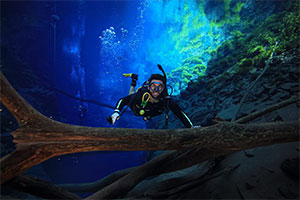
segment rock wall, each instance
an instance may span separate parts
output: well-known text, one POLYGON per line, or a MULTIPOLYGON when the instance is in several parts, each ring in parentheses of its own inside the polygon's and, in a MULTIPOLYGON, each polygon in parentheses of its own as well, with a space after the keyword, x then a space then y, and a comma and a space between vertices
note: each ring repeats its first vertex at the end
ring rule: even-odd
MULTIPOLYGON (((135 197, 150 199, 158 198, 163 199, 169 198, 180 199, 299 199, 299 142, 280 144, 246 150, 204 162, 187 169, 171 173, 161 175, 152 179, 146 180, 141 183, 128 195, 130 198, 135 197), (233 170, 218 176, 221 171, 229 170, 232 167, 237 167, 233 170), (198 177, 202 173, 206 175, 198 177)), ((263 69, 258 69, 247 72, 242 76, 230 76, 224 79, 224 74, 217 75, 209 73, 206 79, 192 85, 185 91, 181 93, 181 97, 176 97, 180 105, 191 118, 195 125, 201 124, 202 126, 211 125, 215 116, 219 116, 224 119, 230 121, 234 114, 240 101, 253 81, 260 75, 263 69)), ((286 99, 294 95, 299 96, 299 60, 298 56, 300 52, 298 48, 274 56, 267 71, 263 75, 245 101, 242 105, 238 118, 286 99)), ((284 108, 274 111, 259 118, 250 123, 296 120, 299 119, 299 103, 295 103, 284 108)), ((169 128, 174 128, 183 127, 180 121, 173 115, 170 119, 170 124, 169 128)), ((164 121, 163 115, 161 119, 157 119, 159 126, 163 127, 164 121)))
MULTIPOLYGON (((253 31, 244 36, 238 36, 224 43, 210 60, 206 76, 190 83, 186 90, 182 91, 180 95, 175 97, 181 107, 187 114, 195 125, 207 126, 213 124, 213 119, 218 116, 230 122, 234 116, 241 100, 257 77, 261 75, 267 65, 268 67, 249 94, 240 108, 237 119, 256 111, 287 99, 294 95, 299 97, 300 87, 299 83, 300 77, 300 63, 299 24, 295 24, 299 18, 299 12, 291 12, 287 10, 267 18, 264 22, 257 24, 253 31), (278 41, 278 46, 274 45, 278 41)), ((228 155, 204 162, 187 169, 172 173, 162 175, 151 180, 144 181, 128 195, 143 197, 147 199, 160 198, 195 199, 299 199, 299 142, 294 143, 282 144, 256 148, 228 155), (213 176, 231 167, 237 167, 233 170, 219 176, 213 176), (207 175, 192 180, 190 177, 196 176, 206 170, 207 175), (159 190, 158 185, 164 188, 159 190), (213 167, 208 163, 214 163, 213 167)), ((254 123, 280 121, 299 120, 299 102, 264 115, 250 123, 254 123)), ((170 114, 169 129, 183 128, 182 124, 174 115, 170 114)), ((164 115, 159 118, 153 120, 157 122, 155 128, 161 128, 164 124, 164 115)))

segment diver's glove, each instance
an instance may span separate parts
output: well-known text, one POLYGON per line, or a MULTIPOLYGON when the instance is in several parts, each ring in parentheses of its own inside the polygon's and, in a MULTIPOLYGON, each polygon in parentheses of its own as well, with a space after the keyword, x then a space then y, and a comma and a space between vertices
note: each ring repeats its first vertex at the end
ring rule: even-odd
POLYGON ((193 126, 190 128, 201 128, 201 125, 197 125, 199 126, 193 126))
POLYGON ((120 111, 116 109, 116 111, 115 109, 112 115, 111 116, 111 120, 113 121, 111 121, 113 125, 120 117, 120 113, 119 115, 120 111))

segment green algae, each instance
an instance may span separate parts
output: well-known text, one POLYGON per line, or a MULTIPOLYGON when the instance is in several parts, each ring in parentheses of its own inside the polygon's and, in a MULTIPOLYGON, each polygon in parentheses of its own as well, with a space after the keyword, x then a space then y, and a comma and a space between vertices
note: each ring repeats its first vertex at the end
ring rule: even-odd
POLYGON ((250 71, 263 68, 270 57, 273 48, 277 41, 279 44, 275 52, 277 55, 290 49, 298 48, 300 47, 299 40, 300 33, 299 12, 297 8, 293 6, 293 9, 287 10, 270 16, 264 21, 257 25, 252 32, 247 35, 238 30, 232 33, 233 37, 222 44, 214 54, 214 59, 211 60, 210 73, 214 74, 217 73, 222 73, 231 67, 230 73, 241 75, 245 75, 250 71), (225 69, 222 72, 221 68, 225 69))
MULTIPOLYGON (((210 74, 218 75, 221 80, 232 77, 232 75, 245 75, 251 72, 255 72, 261 69, 266 65, 266 61, 270 58, 274 45, 279 42, 275 52, 275 56, 290 49, 299 48, 300 25, 299 20, 299 3, 289 1, 281 11, 268 17, 264 20, 259 21, 255 18, 241 17, 240 14, 246 4, 242 1, 218 1, 223 4, 225 14, 221 20, 217 21, 213 18, 209 23, 210 31, 205 34, 217 44, 215 47, 204 48, 202 39, 205 35, 201 31, 191 37, 189 29, 199 29, 205 25, 201 19, 205 18, 204 6, 204 1, 198 1, 198 7, 201 15, 195 16, 188 14, 184 17, 182 28, 179 33, 175 34, 173 38, 176 43, 175 48, 181 53, 194 52, 197 54, 183 59, 176 69, 168 73, 174 80, 177 86, 188 83, 191 79, 199 81, 201 77, 210 74), (226 41, 221 43, 219 39, 222 35, 218 32, 214 32, 215 27, 220 28, 226 28, 228 36, 226 41), (211 59, 208 64, 204 63, 202 57, 205 53, 211 55, 211 59), (184 42, 187 38, 191 38, 188 42, 184 42), (202 48, 200 53, 195 51, 202 48)), ((217 81, 211 81, 209 85, 214 85, 217 81)), ((191 87, 198 83, 190 83, 188 87, 191 87)), ((184 9, 189 9, 187 5, 184 9)), ((263 10, 259 12, 263 13, 263 10)))

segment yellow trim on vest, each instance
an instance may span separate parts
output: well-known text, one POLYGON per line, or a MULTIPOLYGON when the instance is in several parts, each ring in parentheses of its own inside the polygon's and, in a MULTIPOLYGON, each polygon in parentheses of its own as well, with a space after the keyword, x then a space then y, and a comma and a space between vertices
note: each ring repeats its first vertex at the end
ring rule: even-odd
POLYGON ((135 91, 138 92, 139 90, 139 89, 143 88, 141 87, 140 87, 135 91))
POLYGON ((142 101, 144 101, 148 102, 150 98, 150 93, 146 92, 147 93, 144 93, 142 97, 142 101), (147 99, 145 101, 145 96, 148 95, 147 99))

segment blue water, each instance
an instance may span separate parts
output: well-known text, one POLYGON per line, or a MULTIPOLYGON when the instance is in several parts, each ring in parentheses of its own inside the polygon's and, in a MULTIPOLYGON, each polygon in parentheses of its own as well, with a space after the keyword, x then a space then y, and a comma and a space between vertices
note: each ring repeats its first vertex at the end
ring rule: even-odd
MULTIPOLYGON (((166 72, 170 73, 181 65, 185 59, 195 56, 201 58, 204 69, 210 56, 205 49, 216 49, 224 39, 222 30, 211 25, 203 10, 204 2, 188 0, 184 1, 178 0, 166 1, 160 0, 122 1, 55 1, 3 2, 3 8, 4 15, 10 22, 6 28, 13 24, 23 31, 16 31, 8 28, 4 33, 6 41, 17 40, 18 46, 22 46, 20 56, 24 58, 24 65, 32 70, 32 73, 50 86, 82 99, 92 99, 113 106, 122 97, 128 95, 131 79, 123 77, 122 73, 134 73, 139 74, 138 87, 154 73, 161 73, 156 64, 161 64, 166 72)), ((144 164, 149 158, 149 152, 137 151, 135 152, 94 152, 73 154, 56 157, 42 163, 45 172, 54 183, 70 183, 95 181, 117 170, 144 164)), ((43 91, 39 87, 40 81, 35 87, 35 91, 31 93, 31 89, 19 91, 22 96, 41 112, 52 119, 67 123, 85 126, 100 127, 137 128, 144 129, 148 127, 142 119, 126 112, 114 126, 107 123, 106 117, 112 114, 112 108, 92 104, 73 99, 56 91, 52 91, 48 95, 51 100, 45 99, 48 91, 43 91), (42 95, 35 95, 40 91, 42 95)), ((187 82, 180 81, 186 79, 175 73, 168 81, 174 88, 174 94, 179 94, 181 89, 187 86, 187 82)), ((200 75, 192 72, 189 80, 196 79, 200 75)), ((198 64, 191 60, 191 66, 198 64)), ((205 70, 200 73, 204 74, 205 70)))
POLYGON ((118 170, 131 167, 136 166, 143 164, 146 160, 147 156, 147 152, 141 151, 136 152, 116 151, 104 151, 100 152, 93 152, 72 154, 61 156, 56 157, 43 163, 43 167, 45 171, 50 177, 54 184, 70 183, 74 183, 91 182, 99 180, 104 177, 118 170))
MULTIPOLYGON (((128 52, 125 52, 124 42, 128 39, 129 31, 132 32, 137 24, 137 10, 141 2, 135 1, 73 1, 69 2, 56 2, 55 6, 56 8, 56 15, 61 18, 56 22, 57 45, 54 82, 55 87, 81 98, 92 99, 114 106, 118 99, 127 95, 130 85, 130 80, 122 77, 122 73, 134 72, 133 68, 128 62, 128 52), (105 37, 105 41, 100 39, 100 36, 105 37), (108 33, 104 36, 104 32, 108 33)), ((70 183, 89 182, 98 180, 117 170, 140 165, 147 161, 147 152, 141 151, 132 152, 106 151, 104 152, 93 152, 65 155, 53 158, 47 161, 42 164, 46 172, 54 183, 70 183)), ((145 124, 142 119, 134 117, 128 113, 124 114, 121 120, 113 127, 106 122, 105 118, 112 113, 112 109, 82 102, 76 101, 58 93, 57 95, 59 110, 58 116, 51 116, 55 119, 60 119, 63 117, 67 123, 98 127, 146 128, 145 124)))
MULTIPOLYGON (((136 1, 132 0, 90 1, 77 0, 79 1, 31 1, 27 2, 19 1, 6 1, 2 3, 4 16, 12 24, 20 28, 15 31, 12 27, 4 30, 3 34, 6 38, 3 42, 16 40, 21 48, 21 55, 25 66, 49 85, 79 98, 95 100, 113 106, 122 97, 128 95, 131 79, 123 77, 122 73, 134 73, 139 74, 138 87, 154 73, 161 73, 156 66, 160 63, 168 74, 168 83, 174 87, 174 95, 180 94, 180 91, 187 87, 188 82, 204 75, 212 52, 216 50, 225 40, 231 37, 225 26, 215 24, 221 16, 227 16, 222 12, 217 12, 219 7, 223 9, 228 8, 227 4, 215 4, 211 1, 193 0, 146 0, 136 1), (194 68, 197 64, 202 66, 197 72, 194 68), (211 12, 206 11, 211 3, 211 12)), ((54 183, 70 183, 95 181, 117 170, 144 164, 149 158, 149 153, 144 151, 128 152, 113 152, 90 152, 59 156, 44 162, 42 166, 47 174, 54 183)), ((101 127, 137 128, 146 129, 146 122, 130 113, 125 113, 115 126, 109 125, 106 120, 107 116, 112 114, 112 108, 79 101, 54 91, 40 91, 38 83, 34 88, 36 93, 42 94, 33 96, 30 90, 19 90, 20 94, 36 108, 48 117, 62 122, 84 126, 101 127)), ((237 17, 243 5, 237 3, 241 1, 228 1, 233 9, 227 12, 237 17)), ((238 21, 230 21, 230 26, 238 25, 238 21)), ((27 81, 26 76, 21 76, 20 79, 27 81)))

